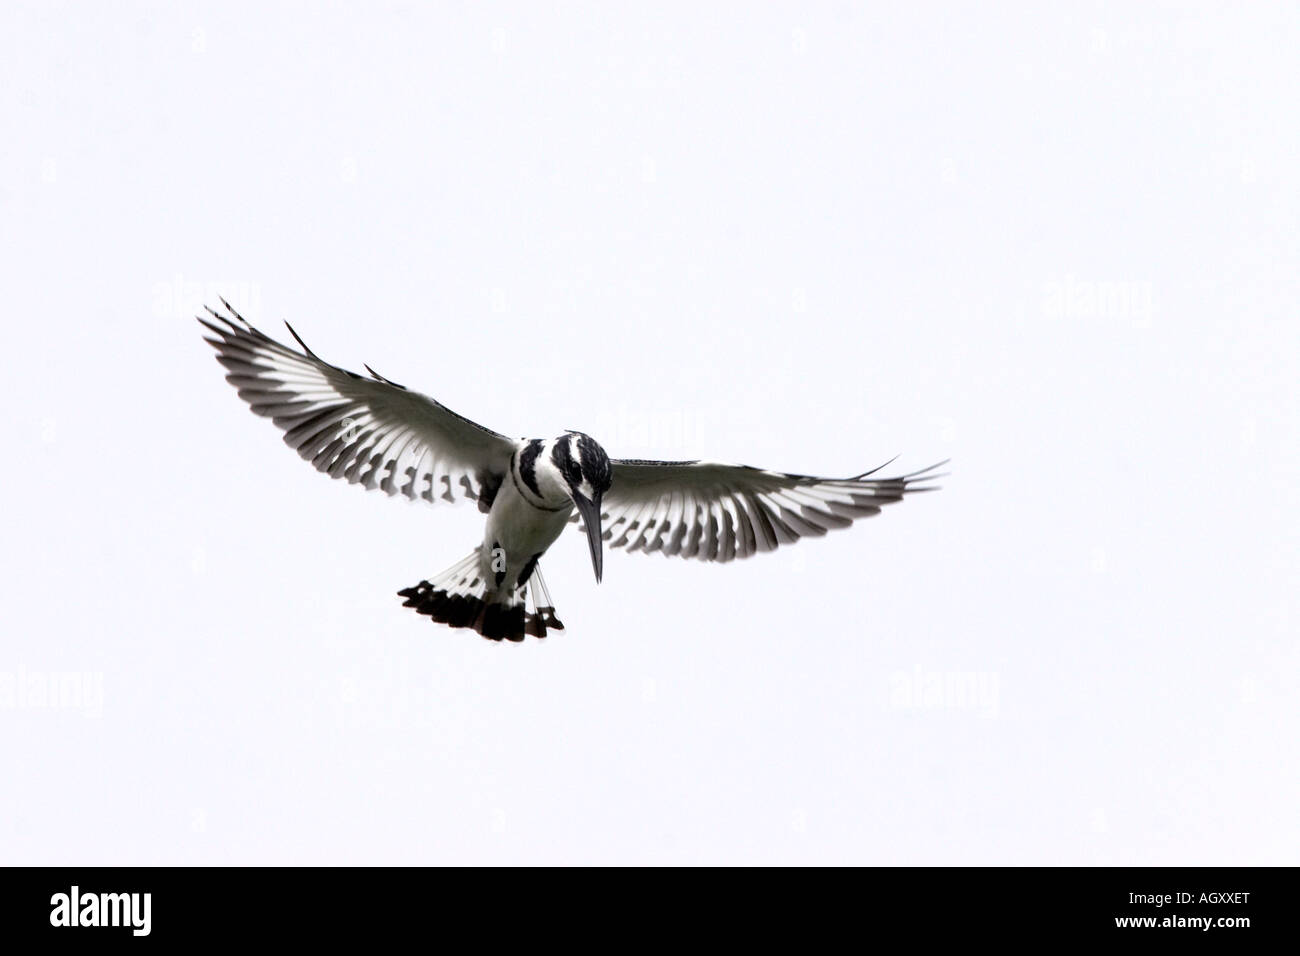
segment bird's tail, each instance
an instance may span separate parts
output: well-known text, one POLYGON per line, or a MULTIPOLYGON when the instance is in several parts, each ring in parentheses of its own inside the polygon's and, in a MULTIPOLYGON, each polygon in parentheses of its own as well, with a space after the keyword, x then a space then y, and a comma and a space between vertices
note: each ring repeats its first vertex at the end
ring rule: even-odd
POLYGON ((454 628, 469 628, 492 640, 522 641, 527 633, 543 639, 550 629, 563 630, 564 626, 557 617, 538 565, 534 564, 530 577, 519 587, 498 589, 484 571, 481 549, 477 548, 466 557, 433 579, 399 591, 405 606, 454 628))

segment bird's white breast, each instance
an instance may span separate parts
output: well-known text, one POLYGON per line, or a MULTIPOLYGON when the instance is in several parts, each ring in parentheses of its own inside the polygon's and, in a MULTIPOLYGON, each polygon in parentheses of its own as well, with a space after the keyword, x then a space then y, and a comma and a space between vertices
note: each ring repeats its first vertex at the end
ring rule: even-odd
POLYGON ((485 544, 488 551, 499 546, 506 551, 508 567, 512 569, 519 567, 533 556, 547 550, 563 531, 573 510, 572 502, 565 495, 563 507, 553 511, 543 510, 528 501, 519 490, 514 479, 508 476, 503 482, 489 514, 485 536, 485 544))

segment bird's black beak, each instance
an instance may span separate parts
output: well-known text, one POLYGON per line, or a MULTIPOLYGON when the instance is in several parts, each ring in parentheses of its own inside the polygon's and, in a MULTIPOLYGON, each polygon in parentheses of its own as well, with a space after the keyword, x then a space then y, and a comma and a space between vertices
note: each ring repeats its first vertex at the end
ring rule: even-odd
POLYGON ((600 499, 598 494, 593 502, 576 492, 572 497, 587 533, 595 576, 598 584, 601 580, 603 567, 603 553, 600 499))

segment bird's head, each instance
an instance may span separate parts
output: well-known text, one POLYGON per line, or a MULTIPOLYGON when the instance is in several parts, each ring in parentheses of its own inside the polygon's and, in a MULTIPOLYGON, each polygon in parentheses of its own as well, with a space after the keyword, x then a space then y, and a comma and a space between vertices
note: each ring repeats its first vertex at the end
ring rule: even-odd
POLYGON ((552 450, 552 462, 562 477, 568 493, 579 513, 588 536, 595 578, 601 581, 603 566, 601 499, 612 483, 612 469, 609 459, 602 447, 587 434, 571 431, 555 440, 552 450))

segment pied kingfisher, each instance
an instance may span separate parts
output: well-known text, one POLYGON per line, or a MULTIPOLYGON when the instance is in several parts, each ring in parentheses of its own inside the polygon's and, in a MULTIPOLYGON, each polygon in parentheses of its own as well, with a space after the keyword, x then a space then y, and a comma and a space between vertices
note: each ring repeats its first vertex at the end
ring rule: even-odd
POLYGON ((848 525, 913 492, 933 490, 939 464, 895 478, 869 478, 879 468, 848 479, 827 479, 703 461, 610 460, 596 440, 573 430, 552 439, 511 439, 476 424, 428 398, 382 377, 367 365, 371 379, 321 361, 286 322, 302 353, 256 330, 222 298, 227 315, 206 309, 219 325, 200 317, 229 381, 256 414, 272 418, 288 445, 329 477, 427 502, 472 499, 487 516, 485 539, 470 554, 438 576, 398 592, 406 606, 454 628, 470 628, 492 640, 522 641, 526 633, 545 638, 549 629, 562 630, 537 562, 569 523, 578 523, 587 538, 596 581, 602 578, 604 540, 612 547, 724 563, 848 525))

